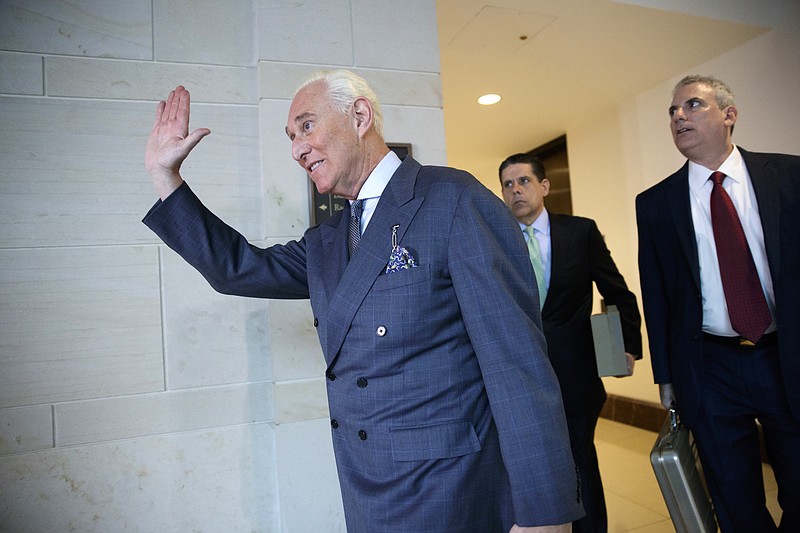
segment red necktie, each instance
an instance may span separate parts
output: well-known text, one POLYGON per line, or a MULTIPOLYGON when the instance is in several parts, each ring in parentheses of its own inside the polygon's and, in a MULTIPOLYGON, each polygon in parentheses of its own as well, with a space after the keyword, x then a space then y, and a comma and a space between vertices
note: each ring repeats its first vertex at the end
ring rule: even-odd
POLYGON ((713 186, 710 203, 712 226, 715 239, 723 288, 733 329, 744 338, 754 343, 757 342, 772 322, 771 316, 742 226, 730 197, 721 185, 726 175, 718 171, 711 175, 713 186))

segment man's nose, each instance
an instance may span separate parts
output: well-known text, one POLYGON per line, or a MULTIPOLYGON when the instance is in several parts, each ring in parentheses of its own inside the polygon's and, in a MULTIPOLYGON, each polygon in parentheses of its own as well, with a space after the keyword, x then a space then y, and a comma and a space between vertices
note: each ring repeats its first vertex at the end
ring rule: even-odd
POLYGON ((307 143, 304 142, 298 138, 295 138, 292 142, 292 155, 293 159, 299 162, 308 154, 309 150, 307 143))
POLYGON ((676 107, 673 111, 672 117, 671 117, 673 121, 681 120, 685 120, 686 118, 684 111, 682 106, 680 107, 676 107))

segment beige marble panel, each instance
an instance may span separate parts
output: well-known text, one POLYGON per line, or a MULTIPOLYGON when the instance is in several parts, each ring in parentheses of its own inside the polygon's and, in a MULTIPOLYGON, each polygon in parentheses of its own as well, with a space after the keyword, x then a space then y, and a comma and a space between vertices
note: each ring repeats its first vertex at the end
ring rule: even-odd
POLYGON ((354 63, 360 67, 373 67, 438 73, 440 69, 436 5, 435 0, 415 0, 411 2, 397 2, 393 0, 352 0, 354 53, 355 58, 354 63))
POLYGON ((253 104, 257 103, 257 78, 255 68, 168 63, 128 62, 70 57, 45 57, 45 70, 47 94, 51 96, 106 98, 136 100, 166 100, 169 91, 181 84, 189 89, 194 103, 253 104))
POLYGON ((204 278, 173 251, 164 246, 162 262, 165 356, 168 390, 231 383, 268 380, 271 373, 271 355, 268 338, 268 315, 272 310, 272 301, 223 295, 213 290, 204 278))
POLYGON ((388 105, 383 107, 384 121, 384 132, 387 142, 412 143, 412 156, 422 164, 431 165, 447 165, 443 113, 441 108, 414 107, 388 105))
POLYGON ((309 226, 310 201, 309 190, 309 179, 306 173, 291 156, 291 143, 285 132, 288 114, 289 102, 284 100, 262 100, 259 106, 260 118, 261 152, 264 224, 264 234, 269 237, 284 237, 280 242, 301 236, 309 226))
POLYGON ((52 409, 50 405, 38 405, 16 408, 0 409, 0 455, 53 448, 54 443, 52 409))
POLYGON ((163 373, 157 248, 153 247, 100 247, 96 248, 60 248, 0 250, 0 407, 8 407, 163 390, 163 373))
MULTIPOLYGON (((357 74, 365 78, 376 93, 382 105, 394 105, 432 107, 442 108, 442 91, 439 73, 415 72, 403 72, 392 70, 361 68, 350 68, 357 74)), ((261 61, 258 67, 260 97, 268 99, 283 99, 291 101, 297 88, 305 79, 318 70, 326 70, 332 67, 324 65, 303 65, 261 61)))
POLYGON ((256 57, 256 42, 255 15, 253 3, 239 0, 196 0, 175 2, 175 0, 153 0, 153 25, 155 60, 188 63, 251 66, 255 64, 256 57))
POLYGON ((350 4, 349 0, 330 0, 311 2, 280 2, 261 0, 256 3, 258 21, 259 59, 287 62, 314 63, 332 65, 353 65, 353 43, 350 4))
POLYGON ((127 531, 150 532, 214 532, 279 531, 278 494, 275 467, 274 429, 268 424, 251 424, 204 431, 118 441, 96 445, 53 449, 49 451, 0 457, 0 530, 18 533, 67 532, 110 532, 127 531))
POLYGON ((5 0, 0 5, 0 49, 66 55, 134 59, 152 59, 152 20, 150 0, 128 0, 124 2, 111 2, 107 0, 5 0))
MULTIPOLYGON (((144 169, 144 146, 153 122, 155 104, 144 103, 7 97, 0 100, 0 210, 4 215, 0 221, 0 247, 155 243, 158 239, 140 222, 157 197, 144 169)), ((211 127, 212 133, 192 153, 182 167, 183 174, 211 208, 219 211, 243 232, 258 238, 261 228, 257 109, 251 106, 211 106, 200 104, 193 107, 193 124, 211 127)))
POLYGON ((331 533, 345 533, 344 514, 333 453, 330 431, 330 424, 327 419, 277 425, 275 430, 276 438, 276 467, 281 494, 280 503, 280 514, 284 533, 305 533, 311 531, 331 533))
POLYGON ((193 389, 64 403, 55 405, 54 410, 57 446, 69 446, 129 438, 267 421, 272 418, 272 384, 268 382, 197 388, 193 389))
POLYGON ((0 52, 0 93, 12 94, 43 95, 43 61, 41 56, 6 52, 0 52))
POLYGON ((274 389, 274 408, 275 424, 281 424, 323 418, 328 419, 329 415, 324 378, 306 379, 308 380, 276 382, 274 389))

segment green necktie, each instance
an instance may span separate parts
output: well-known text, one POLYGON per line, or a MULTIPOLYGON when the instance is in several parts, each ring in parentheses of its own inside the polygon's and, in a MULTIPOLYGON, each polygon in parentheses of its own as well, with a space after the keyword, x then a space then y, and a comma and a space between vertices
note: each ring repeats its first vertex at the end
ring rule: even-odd
POLYGON ((546 295, 546 290, 543 267, 541 257, 540 247, 538 241, 534 235, 534 230, 533 226, 526 226, 524 231, 528 234, 527 244, 530 260, 534 270, 538 288, 540 309, 543 307, 544 302, 546 295))

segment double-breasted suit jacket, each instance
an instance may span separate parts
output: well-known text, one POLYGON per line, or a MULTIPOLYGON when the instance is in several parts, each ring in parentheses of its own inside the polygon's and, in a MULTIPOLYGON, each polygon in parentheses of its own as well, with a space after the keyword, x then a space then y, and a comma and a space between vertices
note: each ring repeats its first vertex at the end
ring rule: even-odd
MULTIPOLYGON (((639 236, 639 264, 643 303, 655 382, 673 384, 682 419, 691 427, 703 396, 702 323, 703 319, 699 261, 691 212, 687 162, 680 170, 639 195, 635 201, 639 236)), ((800 333, 800 157, 781 154, 768 154, 748 152, 739 147, 752 181, 764 234, 765 245, 775 296, 780 363, 787 396, 795 417, 800 418, 800 333)))
POLYGON ((620 313, 625 351, 638 357, 642 354, 641 320, 635 295, 630 291, 618 270, 595 222, 588 218, 548 213, 550 221, 551 267, 550 284, 542 311, 542 318, 550 358, 559 380, 566 411, 571 414, 582 415, 598 411, 607 398, 602 381, 598 376, 590 317, 592 309, 593 281, 607 305, 616 305, 620 313))
POLYGON ((535 306, 533 274, 516 224, 503 203, 465 171, 424 166, 407 157, 387 184, 353 258, 347 260, 348 209, 306 232, 302 239, 266 249, 256 248, 203 207, 186 184, 152 209, 144 222, 190 263, 220 292, 265 298, 309 298, 327 367, 326 379, 334 448, 349 532, 507 532, 514 521, 526 525, 570 522, 582 513, 558 385, 546 355, 538 310, 535 306), (390 273, 386 271, 395 231, 397 244, 410 252, 417 266, 390 273))

